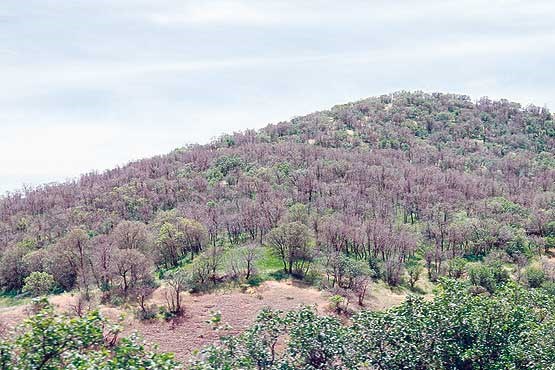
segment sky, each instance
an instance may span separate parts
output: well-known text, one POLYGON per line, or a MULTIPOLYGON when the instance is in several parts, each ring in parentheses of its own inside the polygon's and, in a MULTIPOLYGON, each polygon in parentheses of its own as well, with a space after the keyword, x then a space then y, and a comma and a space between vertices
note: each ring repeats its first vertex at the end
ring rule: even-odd
POLYGON ((139 0, 1 0, 0 5, 0 193, 48 182, 61 182, 92 170, 104 170, 141 158, 165 153, 189 143, 204 143, 221 134, 262 126, 350 101, 401 90, 462 93, 475 99, 484 96, 555 108, 555 4, 551 1, 357 1, 239 0, 235 1, 139 0))

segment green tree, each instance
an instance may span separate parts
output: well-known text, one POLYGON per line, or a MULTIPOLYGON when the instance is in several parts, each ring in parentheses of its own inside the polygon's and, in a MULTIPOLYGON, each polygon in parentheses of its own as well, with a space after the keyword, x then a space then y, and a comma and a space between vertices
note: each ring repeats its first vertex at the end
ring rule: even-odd
POLYGON ((24 284, 23 291, 29 293, 33 296, 38 296, 45 295, 52 291, 55 285, 54 277, 50 274, 45 272, 40 272, 34 271, 29 276, 24 279, 24 284))
POLYGON ((423 269, 423 266, 417 261, 413 259, 410 259, 405 265, 406 270, 409 277, 409 281, 408 281, 411 288, 412 289, 414 289, 416 283, 419 279, 423 269))
POLYGON ((155 242, 158 264, 163 265, 167 268, 172 268, 178 266, 180 260, 190 253, 192 258, 201 251, 204 247, 208 238, 208 234, 206 228, 200 223, 194 220, 182 217, 174 210, 160 213, 155 220, 154 225, 156 237, 155 242))
POLYGON ((305 225, 299 222, 292 222, 278 226, 269 233, 268 238, 269 245, 273 248, 274 252, 281 258, 285 271, 290 274, 306 274, 314 257, 313 238, 309 228, 305 225))

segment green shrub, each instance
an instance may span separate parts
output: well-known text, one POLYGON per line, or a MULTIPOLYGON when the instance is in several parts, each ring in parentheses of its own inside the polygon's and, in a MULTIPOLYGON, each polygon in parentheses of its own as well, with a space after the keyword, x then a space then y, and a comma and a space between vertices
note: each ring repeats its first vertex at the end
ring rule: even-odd
POLYGON ((32 272, 29 276, 24 279, 23 293, 24 291, 36 297, 37 296, 45 295, 49 293, 53 290, 55 286, 55 282, 53 276, 45 272, 32 272))
POLYGON ((448 273, 449 277, 454 278, 461 278, 464 274, 467 263, 466 259, 460 257, 456 257, 448 261, 448 273))
POLYGON ((471 283, 476 286, 480 286, 484 288, 489 292, 492 293, 501 285, 505 283, 509 280, 509 274, 503 267, 501 263, 495 262, 490 263, 478 263, 469 265, 467 269, 468 276, 471 283))
POLYGON ((158 310, 158 314, 162 319, 166 320, 166 321, 176 317, 176 314, 170 311, 164 306, 159 306, 158 310))
POLYGON ((282 270, 278 270, 269 274, 269 276, 273 279, 278 281, 286 279, 287 279, 291 276, 288 273, 282 270))
POLYGON ((111 294, 109 299, 109 303, 114 306, 121 306, 125 303, 125 299, 124 298, 120 296, 115 294, 111 294))
POLYGON ((525 272, 525 276, 528 286, 532 288, 539 288, 546 280, 546 276, 544 271, 536 267, 530 267, 527 268, 525 272))
POLYGON ((545 282, 542 286, 543 290, 548 294, 552 296, 555 296, 555 282, 545 282))
POLYGON ((247 280, 247 284, 252 287, 258 287, 264 280, 259 276, 252 276, 247 280))
MULTIPOLYGON (((410 295, 402 305, 380 312, 363 310, 354 316, 349 325, 343 325, 338 317, 318 316, 314 310, 307 307, 289 313, 267 310, 262 311, 253 326, 237 337, 224 336, 219 344, 205 348, 191 367, 193 370, 240 369, 437 369, 552 369, 555 356, 555 298, 539 290, 527 290, 513 283, 507 283, 492 294, 473 294, 465 282, 444 280, 440 285, 434 299, 430 301, 410 295), (281 350, 276 350, 276 344, 281 342, 281 350)), ((330 301, 338 307, 343 297, 333 296, 330 301)))
POLYGON ((413 259, 410 259, 405 265, 406 270, 409 277, 409 281, 408 281, 411 288, 414 289, 415 287, 416 282, 419 280, 423 267, 419 262, 413 259))
POLYGON ((98 311, 93 311, 82 317, 70 317, 55 313, 52 307, 44 300, 37 301, 36 306, 39 312, 24 321, 14 337, 0 341, 0 369, 115 369, 148 369, 171 370, 180 368, 171 354, 159 354, 146 350, 144 344, 135 336, 116 340, 119 329, 111 326, 104 320, 98 311))
POLYGON ((145 306, 145 309, 138 308, 135 313, 135 316, 138 320, 143 321, 147 321, 156 318, 159 312, 159 308, 157 305, 153 304, 149 306, 145 306))
POLYGON ((341 310, 341 306, 344 301, 344 299, 342 296, 338 295, 334 295, 329 298, 330 308, 336 312, 340 312, 341 310))

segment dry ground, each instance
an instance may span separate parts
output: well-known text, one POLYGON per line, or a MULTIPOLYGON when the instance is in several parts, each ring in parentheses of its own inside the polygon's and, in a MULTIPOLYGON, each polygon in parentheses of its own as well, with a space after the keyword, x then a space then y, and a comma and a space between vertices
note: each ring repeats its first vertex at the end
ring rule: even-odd
MULTIPOLYGON (((147 342, 158 345, 160 351, 175 353, 177 360, 187 361, 194 350, 218 341, 219 335, 239 333, 251 324, 259 311, 265 307, 283 310, 291 310, 303 305, 314 306, 321 313, 328 311, 329 299, 328 294, 294 281, 267 281, 257 288, 251 288, 244 292, 232 290, 200 295, 186 295, 184 300, 185 314, 182 318, 168 322, 157 320, 149 322, 141 322, 135 319, 130 309, 101 306, 102 314, 114 322, 123 316, 122 323, 126 334, 136 330, 147 342), (217 331, 206 321, 211 318, 214 311, 219 311, 222 316, 222 323, 231 325, 231 330, 217 331)), ((401 303, 406 294, 394 292, 385 287, 376 285, 371 288, 367 298, 367 309, 384 309, 401 303)), ((14 326, 28 316, 28 305, 0 308, 0 323, 9 327, 14 326)), ((61 311, 72 311, 77 298, 69 293, 50 297, 50 302, 61 311)), ((165 303, 164 288, 159 288, 149 302, 161 305, 165 303)))

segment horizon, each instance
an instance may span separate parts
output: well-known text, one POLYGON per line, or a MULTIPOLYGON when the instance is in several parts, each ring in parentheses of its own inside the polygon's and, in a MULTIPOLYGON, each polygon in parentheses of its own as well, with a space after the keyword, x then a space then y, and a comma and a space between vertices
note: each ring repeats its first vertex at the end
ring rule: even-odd
POLYGON ((186 144, 204 143, 221 134, 268 125, 344 103, 401 90, 465 94, 475 100, 483 96, 554 108, 555 104, 554 78, 550 65, 555 56, 555 6, 549 2, 497 1, 486 5, 477 1, 448 2, 434 1, 418 4, 351 1, 339 5, 328 1, 292 2, 216 1, 201 4, 166 0, 156 6, 144 1, 52 3, 34 0, 26 2, 8 0, 0 12, 0 24, 5 32, 0 38, 0 77, 5 85, 0 100, 2 131, 0 138, 0 195, 29 186, 74 179, 91 171, 102 171, 140 159, 167 153, 186 144))

